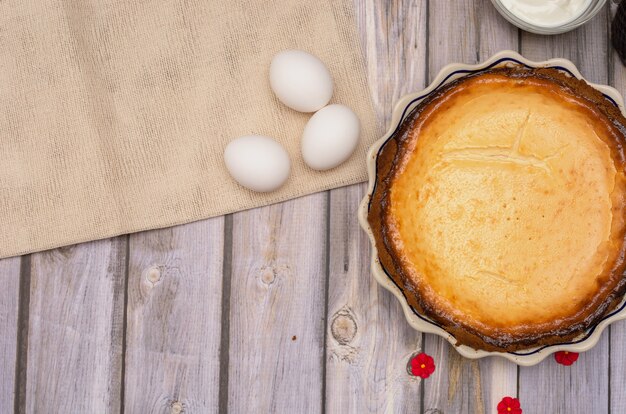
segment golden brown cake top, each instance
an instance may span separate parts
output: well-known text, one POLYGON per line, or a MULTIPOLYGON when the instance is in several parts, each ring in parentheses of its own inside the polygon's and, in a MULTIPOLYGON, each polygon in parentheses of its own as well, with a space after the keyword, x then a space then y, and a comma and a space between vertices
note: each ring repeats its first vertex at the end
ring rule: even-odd
POLYGON ((587 89, 570 87, 561 76, 548 71, 496 70, 459 81, 422 104, 405 122, 393 149, 398 149, 378 190, 382 207, 369 221, 377 221, 396 281, 408 297, 415 296, 412 304, 453 331, 463 330, 457 339, 485 349, 518 349, 573 335, 572 326, 580 333, 586 320, 605 310, 623 276, 625 176, 622 149, 623 135, 603 106, 597 105, 587 89))

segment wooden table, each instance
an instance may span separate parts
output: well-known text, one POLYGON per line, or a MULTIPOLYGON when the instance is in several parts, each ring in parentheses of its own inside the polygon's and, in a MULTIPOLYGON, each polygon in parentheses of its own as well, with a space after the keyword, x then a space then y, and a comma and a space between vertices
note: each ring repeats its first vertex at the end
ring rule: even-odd
MULTIPOLYGON (((395 298, 377 285, 369 273, 369 241, 358 226, 355 211, 366 189, 364 184, 324 192, 276 205, 168 229, 140 233, 0 261, 0 412, 57 413, 206 413, 214 411, 240 413, 363 413, 367 412, 458 413, 493 413, 502 396, 519 396, 525 413, 626 413, 626 323, 617 323, 605 332, 597 346, 571 367, 560 366, 551 358, 532 368, 520 368, 501 359, 466 360, 438 337, 413 331, 408 325, 395 298), (433 356, 437 365, 434 375, 424 381, 406 374, 409 357, 421 350, 433 356)), ((356 12, 376 109, 382 121, 388 122, 393 103, 404 94, 423 88, 447 62, 477 62, 502 49, 515 49, 533 60, 561 56, 573 60, 588 79, 625 89, 626 71, 608 44, 609 9, 581 29, 562 36, 543 37, 521 32, 501 18, 488 0, 440 0, 422 1, 356 0, 356 12)))

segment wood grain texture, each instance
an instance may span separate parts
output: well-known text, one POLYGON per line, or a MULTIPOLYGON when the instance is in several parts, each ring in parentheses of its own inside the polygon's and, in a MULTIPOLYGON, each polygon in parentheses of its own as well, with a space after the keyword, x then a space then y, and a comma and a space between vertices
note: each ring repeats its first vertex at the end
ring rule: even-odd
POLYGON ((7 413, 12 412, 14 408, 15 392, 15 377, 18 337, 18 308, 20 273, 20 257, 0 260, 0 328, 2 332, 0 336, 0 413, 7 413))
MULTIPOLYGON (((425 381, 424 403, 425 411, 451 413, 455 412, 492 413, 503 396, 517 396, 517 368, 515 364, 503 360, 491 358, 474 361, 461 357, 448 342, 439 337, 426 334, 424 344, 425 351, 432 356, 440 364, 432 377, 425 381)), ((443 66, 453 62, 474 63, 483 60, 503 49, 518 50, 518 30, 503 19, 496 11, 488 0, 474 0, 463 2, 436 2, 429 14, 429 74, 431 80, 443 66)))
POLYGON ((521 41, 521 51, 524 56, 533 60, 543 60, 558 57, 566 58, 572 61, 587 80, 598 83, 608 83, 608 39, 607 14, 601 12, 587 24, 573 31, 561 35, 545 36, 522 32, 521 41))
POLYGON ((389 2, 376 0, 359 1, 355 0, 356 18, 366 63, 370 90, 379 119, 387 128, 395 102, 405 94, 417 91, 424 87, 427 49, 427 2, 419 0, 405 0, 389 2))
POLYGON ((25 403, 27 413, 54 412, 64 413, 83 412, 115 413, 120 411, 124 293, 124 283, 126 252, 126 236, 63 248, 31 255, 30 299, 25 403))
POLYGON ((330 413, 386 413, 415 411, 419 410, 421 399, 420 379, 409 375, 407 371, 407 365, 411 356, 420 351, 422 335, 408 325, 397 299, 377 284, 370 272, 369 263, 369 241, 365 233, 361 231, 356 219, 356 207, 367 191, 364 185, 331 191, 330 274, 329 285, 326 378, 326 410, 330 413))
MULTIPOLYGON (((425 351, 433 357, 438 365, 435 372, 424 384, 424 399, 425 413, 489 413, 494 412, 497 405, 504 396, 517 396, 517 365, 501 358, 486 358, 479 360, 471 360, 461 357, 448 342, 430 335, 425 335, 425 351)), ((543 412, 533 410, 532 402, 523 409, 531 409, 524 412, 543 412)))
MULTIPOLYGON (((626 412, 626 376, 623 375, 626 370, 626 321, 621 321, 610 325, 609 347, 610 351, 609 360, 609 405, 612 413, 622 413, 626 412)), ((613 86, 621 93, 623 98, 626 93, 626 68, 620 60, 616 52, 611 47, 609 55, 609 83, 613 86)), ((617 9, 617 5, 612 2, 609 14, 611 20, 617 9)))
POLYGON ((233 244, 230 313, 230 334, 228 408, 231 413, 263 412, 314 413, 322 410, 324 328, 327 267, 327 246, 326 242, 327 220, 327 193, 320 193, 272 206, 233 214, 233 244))
POLYGON ((128 413, 200 413, 217 411, 219 388, 219 351, 220 343, 224 218, 220 217, 178 227, 130 235, 130 252, 128 289, 125 384, 125 408, 128 413))
POLYGON ((626 378, 624 375, 626 368, 626 337, 626 321, 620 321, 610 326, 609 345, 610 352, 609 361, 609 386, 607 390, 609 393, 609 405, 612 413, 622 413, 626 412, 626 378))
MULTIPOLYGON (((407 324, 397 299, 378 285, 370 273, 370 257, 369 240, 358 224, 356 210, 366 191, 366 184, 362 184, 330 191, 329 277, 326 379, 326 411, 330 413, 361 413, 418 411, 421 403, 421 380, 407 374, 407 363, 411 356, 420 350, 422 335, 407 324)), ((387 128, 394 102, 404 94, 419 90, 424 86, 426 45, 426 2, 413 0, 393 2, 356 1, 357 21, 366 58, 369 79, 378 115, 387 128)))
MULTIPOLYGON (((580 355, 578 362, 571 367, 559 366, 551 356, 537 366, 520 368, 520 399, 529 412, 535 412, 541 407, 542 412, 587 413, 603 413, 608 412, 609 343, 608 332, 604 332, 600 341, 593 349, 580 355)), ((587 79, 594 82, 607 83, 608 77, 607 13, 603 13, 581 28, 563 35, 547 37, 524 33, 521 42, 522 53, 528 58, 538 60, 554 57, 564 57, 572 60, 587 79)))

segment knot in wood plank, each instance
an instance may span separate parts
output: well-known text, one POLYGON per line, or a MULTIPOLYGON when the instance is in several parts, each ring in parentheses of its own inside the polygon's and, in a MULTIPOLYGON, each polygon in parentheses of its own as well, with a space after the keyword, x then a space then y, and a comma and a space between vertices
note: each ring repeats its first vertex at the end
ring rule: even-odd
POLYGON ((275 281, 277 274, 277 272, 274 266, 270 265, 271 266, 265 266, 261 268, 261 273, 260 278, 263 283, 267 285, 271 285, 275 281))
POLYGON ((160 266, 155 265, 149 268, 144 271, 144 277, 145 279, 151 287, 158 283, 161 280, 162 274, 160 266))
POLYGON ((289 265, 285 264, 280 264, 273 262, 262 265, 258 271, 258 280, 267 288, 275 284, 284 278, 287 278, 291 276, 291 270, 289 265))
POLYGON ((174 401, 171 405, 171 414, 180 414, 184 413, 184 405, 178 401, 174 401))
POLYGON ((355 319, 348 308, 343 308, 334 314, 331 324, 331 333, 334 339, 341 345, 348 345, 353 340, 357 333, 358 329, 355 319))

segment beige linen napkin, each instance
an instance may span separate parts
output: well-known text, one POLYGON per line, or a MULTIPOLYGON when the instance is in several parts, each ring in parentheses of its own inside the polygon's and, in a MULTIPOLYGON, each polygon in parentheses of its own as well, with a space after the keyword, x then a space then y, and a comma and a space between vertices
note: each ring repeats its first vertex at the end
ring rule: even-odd
POLYGON ((379 132, 372 109, 353 14, 352 0, 256 0, 5 0, 0 2, 0 258, 143 230, 165 227, 276 202, 365 180, 364 153, 379 132), (310 115, 298 113, 282 105, 269 90, 268 66, 275 52, 294 47, 314 53, 328 65, 336 82, 333 101, 351 106, 360 117, 363 131, 359 148, 347 163, 327 173, 314 172, 303 165, 299 145, 301 132, 310 115), (229 177, 222 159, 225 144, 244 133, 270 135, 286 146, 294 163, 288 184, 272 194, 256 194, 240 187, 229 177))

